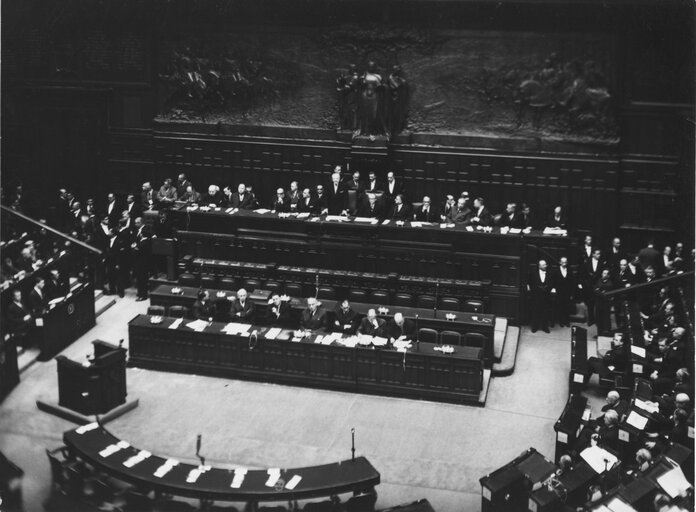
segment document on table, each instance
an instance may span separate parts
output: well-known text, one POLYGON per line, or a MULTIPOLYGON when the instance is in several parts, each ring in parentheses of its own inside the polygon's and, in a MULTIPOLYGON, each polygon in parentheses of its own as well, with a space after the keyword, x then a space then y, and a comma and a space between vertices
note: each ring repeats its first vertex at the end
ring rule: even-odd
POLYGON ((302 477, 298 475, 294 475, 287 483, 284 487, 289 490, 293 490, 302 479, 302 477))
POLYGON ((648 419, 634 411, 631 411, 628 416, 626 420, 627 423, 632 426, 639 430, 643 431, 646 425, 647 425, 648 419))
POLYGON ((592 468, 596 473, 600 474, 612 468, 618 461, 617 457, 606 450, 597 446, 591 446, 582 451, 580 455, 592 468))
POLYGON ((222 327, 221 331, 231 335, 237 334, 242 335, 247 335, 250 328, 251 328, 251 324, 247 324, 231 322, 222 327))
POLYGON ((179 464, 179 461, 175 459, 167 459, 152 475, 158 478, 161 478, 171 471, 171 469, 179 464))
POLYGON ((674 498, 679 495, 685 495, 687 490, 692 489, 691 485, 685 477, 680 467, 677 466, 657 478, 657 482, 668 495, 672 498, 674 498))
POLYGON ((619 498, 615 496, 608 504, 607 502, 607 507, 610 511, 615 512, 636 512, 636 509, 619 498))
POLYGON ((395 348, 399 351, 404 351, 412 347, 411 341, 407 340, 398 340, 394 342, 394 348, 395 348))
POLYGON ((357 344, 359 340, 359 338, 355 336, 350 337, 342 339, 338 341, 345 346, 350 348, 354 348, 357 344))
POLYGON ((278 468, 267 469, 267 473, 269 476, 265 484, 268 487, 274 487, 278 481, 280 477, 280 469, 278 468))
POLYGON ((659 406, 657 403, 649 401, 644 401, 636 397, 634 403, 637 407, 650 413, 657 413, 659 410, 659 406))
POLYGON ((240 488, 242 484, 247 473, 247 469, 241 468, 236 468, 233 479, 229 487, 236 488, 240 488))
POLYGON ((372 344, 376 346, 386 346, 388 342, 388 339, 384 337, 380 337, 376 336, 372 339, 372 344))
POLYGON ((353 222, 372 223, 374 219, 370 217, 355 217, 353 222))
POLYGON ((172 329, 177 329, 181 324, 183 320, 183 318, 180 318, 176 320, 167 328, 172 329))
POLYGON ((259 209, 254 210, 255 213, 260 214, 265 214, 271 211, 272 210, 261 208, 259 209))
POLYGON ((268 339, 273 340, 277 338, 281 331, 281 328, 272 328, 265 334, 265 338, 268 339))
POLYGON ((202 332, 208 325, 208 324, 209 323, 199 319, 194 321, 187 323, 186 326, 198 332, 202 332))
POLYGON ((390 223, 390 219, 386 219, 381 223, 384 225, 388 225, 390 223))
POLYGON ((422 227, 423 223, 418 221, 412 221, 410 225, 412 226, 410 227, 422 227))
POLYGON ((343 216, 337 215, 327 215, 325 219, 327 221, 339 221, 339 222, 347 220, 347 218, 343 216))
POLYGON ((646 357, 646 350, 644 347, 640 347, 633 345, 631 345, 631 353, 639 357, 644 358, 646 357))

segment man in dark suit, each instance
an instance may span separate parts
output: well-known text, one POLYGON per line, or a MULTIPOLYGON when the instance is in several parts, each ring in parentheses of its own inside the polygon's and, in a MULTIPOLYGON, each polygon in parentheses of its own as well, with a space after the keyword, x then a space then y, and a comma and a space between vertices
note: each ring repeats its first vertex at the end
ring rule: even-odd
POLYGON ((501 216, 499 220, 499 226, 520 229, 523 227, 520 217, 517 211, 517 207, 516 203, 508 203, 506 206, 506 210, 501 216))
POLYGON ((287 195, 291 211, 297 211, 298 203, 300 202, 302 195, 302 191, 299 190, 299 186, 297 181, 291 181, 289 189, 287 195))
POLYGON ((122 209, 117 203, 116 198, 114 193, 109 193, 107 196, 107 203, 104 211, 109 220, 109 225, 114 228, 118 223, 121 217, 122 209))
POLYGON ((621 245, 621 241, 619 237, 614 237, 611 246, 606 253, 606 263, 610 270, 614 279, 619 271, 619 265, 622 260, 627 258, 626 252, 622 249, 621 245))
POLYGON ((232 306, 232 317, 236 320, 253 324, 255 312, 255 307, 252 301, 248 299, 248 295, 245 289, 242 288, 238 290, 236 299, 232 306))
POLYGON ((378 200, 374 194, 366 192, 361 205, 358 209, 357 216, 362 217, 369 217, 381 220, 384 218, 384 206, 382 202, 378 200))
POLYGON ((352 177, 352 179, 346 182, 345 185, 346 190, 355 190, 359 200, 365 189, 365 185, 360 179, 360 174, 358 171, 354 171, 352 177))
POLYGON ((442 222, 446 221, 449 216, 451 212, 456 206, 456 202, 453 195, 448 194, 442 206, 440 213, 440 218, 442 222))
POLYGON ((291 318, 290 305, 288 301, 283 301, 278 293, 274 293, 271 297, 266 314, 266 324, 275 327, 288 327, 290 323, 291 318))
POLYGON ((547 220, 546 227, 562 229, 567 229, 567 221, 566 216, 561 206, 555 206, 554 210, 547 220))
POLYGON ((133 220, 136 218, 141 216, 141 210, 140 206, 136 203, 134 195, 131 194, 127 196, 126 203, 126 210, 130 219, 133 220))
POLYGON ((238 192, 232 195, 231 200, 230 206, 241 210, 246 209, 252 209, 252 199, 251 194, 248 193, 245 184, 240 183, 238 187, 238 192))
POLYGON ((201 200, 201 204, 208 206, 221 207, 226 199, 220 190, 219 186, 212 184, 208 188, 207 194, 204 194, 201 200))
POLYGON ((597 331, 599 336, 606 336, 611 329, 610 311, 611 309, 611 300, 604 297, 604 293, 611 291, 614 287, 613 283, 610 278, 610 273, 609 269, 605 267, 602 271, 600 277, 593 287, 593 291, 595 296, 595 312, 594 316, 597 323, 597 331))
POLYGON ((333 331, 348 334, 354 334, 356 330, 358 321, 356 312, 352 309, 348 300, 347 299, 336 304, 334 312, 334 318, 333 331))
POLYGON ((180 173, 178 176, 176 185, 177 195, 179 197, 183 196, 186 193, 188 186, 192 186, 192 184, 186 177, 184 173, 180 173))
POLYGON ((40 276, 35 279, 35 285, 28 297, 27 302, 27 306, 34 318, 43 316, 44 313, 48 306, 48 300, 45 290, 44 292, 45 285, 45 281, 43 277, 40 276))
POLYGON ((327 194, 328 215, 339 215, 346 209, 347 195, 343 185, 340 181, 341 177, 339 173, 332 173, 331 182, 328 187, 327 194))
POLYGON ((446 217, 446 222, 450 223, 459 224, 465 224, 470 219, 471 213, 469 209, 466 205, 466 200, 460 197, 458 200, 456 205, 452 207, 449 213, 446 217))
POLYGON ((590 326, 595 323, 595 299, 594 286, 600 278, 604 266, 601 257, 601 251, 598 249, 593 249, 592 256, 581 265, 580 272, 579 287, 582 289, 581 294, 588 311, 588 317, 587 324, 590 326))
POLYGON ((594 373, 598 373, 600 377, 605 378, 609 377, 612 371, 619 373, 624 372, 628 361, 628 357, 630 352, 624 342, 622 334, 617 334, 611 342, 611 348, 601 359, 597 357, 592 357, 588 359, 588 365, 590 376, 594 373))
POLYGON ((376 174, 374 171, 370 171, 368 176, 368 180, 365 185, 365 192, 371 192, 373 193, 377 191, 384 191, 384 186, 381 182, 377 180, 376 174))
POLYGON ((148 211, 154 209, 156 200, 156 195, 154 191, 150 182, 144 182, 142 186, 141 197, 141 211, 148 211))
POLYGON ((474 199, 474 208, 469 219, 468 223, 473 226, 488 226, 492 225, 492 216, 489 210, 485 207, 483 198, 478 197, 474 199))
POLYGON ((658 341, 659 355, 652 361, 656 368, 650 375, 651 382, 653 390, 656 395, 661 395, 669 392, 674 385, 676 378, 676 372, 684 366, 684 352, 678 341, 670 343, 668 339, 663 338, 658 341))
POLYGON ((584 238, 584 243, 580 250, 578 261, 579 263, 579 267, 583 265, 587 260, 591 259, 594 249, 593 243, 593 239, 592 235, 586 235, 584 238))
POLYGON ((72 209, 70 213, 69 222, 65 229, 70 232, 76 232, 78 236, 81 236, 81 220, 84 212, 79 201, 75 201, 72 205, 72 209))
POLYGON ((290 201, 286 196, 283 188, 278 188, 274 200, 271 205, 270 209, 278 213, 286 213, 290 211, 290 201))
POLYGON ((413 322, 405 318, 401 312, 397 312, 391 320, 387 324, 386 329, 389 340, 392 345, 394 341, 401 339, 411 339, 415 334, 415 328, 413 322))
POLYGON ((387 207, 391 207, 394 203, 395 197, 398 195, 402 195, 402 200, 405 195, 405 189, 401 181, 402 180, 396 180, 394 172, 390 171, 387 174, 387 180, 386 185, 384 191, 384 196, 387 207))
POLYGON ((122 298, 125 294, 125 281, 123 277, 126 264, 126 248, 123 246, 126 241, 124 236, 114 230, 110 230, 105 252, 105 265, 109 289, 107 294, 117 294, 122 298))
POLYGON ((393 220, 400 221, 405 221, 410 220, 411 216, 411 211, 408 205, 404 204, 404 196, 401 194, 397 194, 394 198, 394 203, 391 209, 389 217, 393 220))
POLYGON ((137 217, 134 221, 135 233, 131 246, 134 263, 134 270, 137 292, 137 296, 136 301, 142 301, 147 299, 148 295, 148 279, 151 266, 151 255, 152 251, 151 247, 152 233, 150 227, 145 225, 141 217, 137 217))
POLYGON ((12 301, 8 304, 5 315, 7 323, 7 330, 16 337, 18 345, 27 346, 28 342, 27 338, 30 331, 33 326, 33 320, 28 308, 23 303, 21 290, 15 288, 12 293, 12 301))
POLYGON ((326 327, 326 313, 324 309, 320 307, 318 302, 315 298, 311 297, 307 299, 307 308, 302 311, 300 321, 300 329, 304 330, 315 331, 324 330, 326 327))
POLYGON ((553 324, 557 323, 561 326, 570 326, 570 315, 573 313, 574 307, 573 301, 577 288, 574 275, 568 267, 568 261, 567 257, 561 257, 559 261, 559 266, 553 274, 552 279, 553 290, 551 290, 552 298, 555 297, 552 307, 553 313, 553 324))
POLYGON ((177 189, 172 184, 171 178, 166 178, 163 184, 157 193, 156 200, 159 208, 167 208, 173 206, 178 197, 177 189))
POLYGON ((314 205, 310 190, 309 188, 305 188, 302 192, 302 196, 297 204, 296 210, 300 213, 311 213, 314 205))
POLYGON ((654 242, 650 239, 646 246, 638 252, 638 258, 640 265, 644 271, 650 266, 654 269, 657 276, 662 275, 663 265, 663 259, 661 255, 654 247, 654 242))
POLYGON ((377 336, 381 336, 385 324, 385 320, 377 318, 375 309, 369 309, 366 317, 363 317, 357 330, 357 334, 362 335, 377 336))
POLYGON ((66 279, 64 279, 58 269, 51 269, 45 288, 46 294, 49 301, 56 298, 65 296, 69 290, 69 285, 66 279))
POLYGON ((531 329, 534 334, 540 327, 544 332, 549 333, 549 320, 551 305, 551 291, 553 287, 552 279, 547 270, 547 263, 544 259, 538 261, 538 268, 530 274, 528 281, 527 288, 530 295, 531 301, 530 305, 531 329))
POLYGON ((532 213, 531 208, 528 204, 524 203, 522 205, 520 217, 520 224, 522 229, 530 228, 533 229, 535 224, 535 221, 532 213))
POLYGON ((193 305, 192 312, 194 318, 199 320, 210 321, 213 317, 213 306, 209 299, 209 292, 206 290, 199 290, 197 298, 193 305))
POLYGON ((328 206, 328 199, 324 191, 323 185, 317 185, 316 190, 316 194, 312 201, 311 213, 314 215, 324 215, 329 213, 328 206))
POLYGON ((438 222, 439 218, 436 212, 433 210, 430 197, 428 196, 424 196, 422 201, 422 205, 418 206, 415 211, 413 217, 415 221, 424 222, 438 222))

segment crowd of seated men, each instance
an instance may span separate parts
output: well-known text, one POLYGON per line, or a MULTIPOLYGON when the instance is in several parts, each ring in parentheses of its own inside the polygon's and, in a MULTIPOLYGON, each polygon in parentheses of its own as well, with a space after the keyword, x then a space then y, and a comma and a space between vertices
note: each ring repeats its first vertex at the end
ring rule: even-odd
POLYGON ((236 298, 226 298, 222 300, 212 300, 208 291, 201 288, 192 309, 192 317, 206 321, 213 320, 254 324, 319 333, 338 332, 348 335, 366 335, 386 338, 391 342, 401 339, 414 339, 416 335, 415 324, 400 312, 396 312, 389 322, 377 317, 377 312, 374 308, 369 309, 366 316, 361 315, 351 308, 350 300, 337 301, 333 311, 333 315, 329 316, 319 300, 313 297, 306 298, 306 307, 301 313, 298 321, 293 321, 290 311, 289 298, 274 292, 269 299, 268 306, 263 313, 257 310, 254 303, 249 299, 248 292, 242 288, 237 291, 236 298))
MULTIPOLYGON (((530 323, 533 333, 540 329, 547 331, 556 324, 570 326, 570 318, 575 311, 577 303, 584 303, 587 310, 587 322, 589 326, 597 324, 598 335, 609 335, 612 326, 611 313, 613 307, 616 324, 621 327, 624 323, 622 309, 610 299, 604 299, 603 294, 609 291, 649 282, 661 277, 676 275, 694 269, 694 251, 686 252, 683 243, 677 242, 673 247, 665 246, 661 254, 650 240, 645 247, 630 254, 625 250, 619 237, 614 237, 609 247, 604 250, 595 245, 591 235, 587 235, 577 258, 577 272, 570 269, 568 257, 561 257, 557 266, 551 269, 546 260, 541 260, 528 277, 527 288, 531 301, 530 323)), ((663 315, 666 304, 656 310, 655 303, 659 298, 657 291, 649 289, 640 293, 638 299, 643 315, 663 315)))

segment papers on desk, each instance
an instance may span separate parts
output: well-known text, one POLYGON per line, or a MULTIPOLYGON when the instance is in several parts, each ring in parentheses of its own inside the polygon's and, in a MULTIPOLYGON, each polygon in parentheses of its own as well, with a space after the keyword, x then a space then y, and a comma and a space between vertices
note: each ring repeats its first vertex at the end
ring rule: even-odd
POLYGON ((510 228, 509 231, 512 234, 519 234, 523 231, 521 229, 517 228, 510 228))
POLYGON ((367 346, 371 345, 373 340, 373 336, 368 335, 364 334, 360 334, 358 338, 358 343, 363 346, 367 346))
POLYGON ((186 326, 193 330, 197 332, 201 332, 208 326, 208 322, 199 319, 194 321, 193 321, 186 324, 186 326))
POLYGON ((271 210, 263 208, 258 209, 254 210, 255 213, 260 214, 265 214, 271 211, 271 210))
POLYGON ((359 340, 359 337, 355 336, 350 336, 352 337, 343 338, 337 341, 341 344, 349 348, 354 348, 357 344, 359 340))
POLYGON ((347 218, 343 216, 339 215, 327 215, 325 219, 327 221, 334 221, 343 222, 343 221, 347 220, 347 218))
POLYGON ((225 332, 226 334, 233 335, 248 335, 248 332, 251 327, 251 324, 247 324, 231 322, 224 326, 221 330, 221 332, 225 332))
POLYGON ((194 483, 199 479, 200 475, 210 470, 212 466, 206 465, 204 466, 200 466, 191 470, 188 475, 186 479, 186 483, 194 483))
POLYGON ((129 443, 123 441, 119 441, 118 443, 110 445, 105 448, 99 452, 99 455, 104 458, 105 458, 123 449, 130 447, 129 443))
POLYGON ((183 321, 183 318, 178 318, 180 319, 177 319, 167 328, 172 329, 176 329, 180 326, 183 321))
POLYGON ((396 350, 400 352, 404 352, 408 349, 412 347, 411 341, 409 340, 396 340, 393 345, 396 350))
POLYGON ((644 430, 646 425, 647 425, 648 419, 634 411, 631 411, 626 419, 626 423, 641 431, 644 430))
POLYGON ((298 475, 294 475, 287 483, 284 487, 289 490, 294 490, 295 488, 299 483, 302 479, 302 477, 298 475))
POLYGON ((338 340, 342 337, 341 333, 331 333, 324 335, 319 335, 315 338, 314 342, 318 344, 329 345, 338 340))
POLYGON ((267 469, 267 473, 269 476, 265 484, 268 487, 274 487, 280 478, 280 469, 278 468, 267 469))
POLYGON ((386 346, 388 342, 388 339, 384 337, 380 337, 376 336, 372 339, 372 344, 376 346, 386 346))
POLYGON ((385 219, 382 223, 382 225, 388 225, 390 223, 390 219, 385 219))
POLYGON ((76 429, 76 433, 80 435, 95 429, 99 426, 98 423, 94 422, 79 427, 76 429))
POLYGON ((686 479, 680 467, 677 466, 657 478, 657 482, 664 491, 672 498, 681 495, 681 496, 685 495, 688 490, 692 488, 691 484, 686 479))
POLYGON ((355 217, 353 222, 370 223, 371 223, 376 220, 370 217, 355 217))
POLYGON ((58 304, 64 300, 64 297, 60 297, 50 300, 48 304, 50 305, 54 305, 58 304))
POLYGON ((235 208, 228 208, 224 211, 228 214, 233 214, 238 210, 235 208))
POLYGON ((548 235, 567 236, 567 230, 559 228, 551 227, 546 227, 543 232, 543 234, 548 235))
POLYGON ((582 451, 580 455, 592 468, 596 473, 600 474, 612 468, 618 461, 617 457, 606 450, 597 446, 591 446, 582 451))
POLYGON ((277 338, 281 331, 281 328, 272 328, 265 334, 265 338, 268 339, 273 340, 277 338))
POLYGON ((631 345, 631 353, 639 357, 644 358, 646 357, 646 350, 644 347, 640 347, 633 345, 631 345))
POLYGON ((412 226, 410 227, 422 227, 423 223, 418 221, 412 221, 410 225, 412 226))
POLYGON ((150 457, 151 453, 145 450, 141 450, 137 455, 131 457, 122 463, 126 468, 131 468, 137 464, 150 457))
POLYGON ((634 402, 635 406, 650 413, 655 413, 659 412, 659 406, 657 403, 649 401, 644 401, 638 398, 636 398, 634 402))
POLYGON ((161 478, 167 474, 173 467, 179 464, 179 461, 175 459, 167 459, 164 464, 161 465, 152 475, 158 478, 161 478))
POLYGON ((186 211, 189 212, 194 211, 198 209, 198 205, 189 205, 191 206, 187 206, 186 211))
POLYGON ((237 468, 234 475, 233 479, 229 487, 237 489, 240 488, 242 484, 247 473, 247 469, 241 468, 237 468))
POLYGON ((636 512, 636 509, 619 498, 615 496, 612 500, 607 503, 606 508, 612 512, 636 512))
POLYGON ((305 219, 309 217, 310 215, 310 213, 308 212, 301 212, 303 213, 298 213, 297 218, 300 219, 305 219))

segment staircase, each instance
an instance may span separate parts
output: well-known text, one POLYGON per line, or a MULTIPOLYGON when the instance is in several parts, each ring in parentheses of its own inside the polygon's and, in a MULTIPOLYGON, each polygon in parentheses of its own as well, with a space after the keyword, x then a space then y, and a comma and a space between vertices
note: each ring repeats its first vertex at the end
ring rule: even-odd
POLYGON ((497 317, 496 320, 494 334, 494 363, 492 369, 492 375, 496 377, 501 377, 511 375, 514 370, 520 335, 520 331, 519 327, 509 325, 508 319, 503 317, 497 317))

